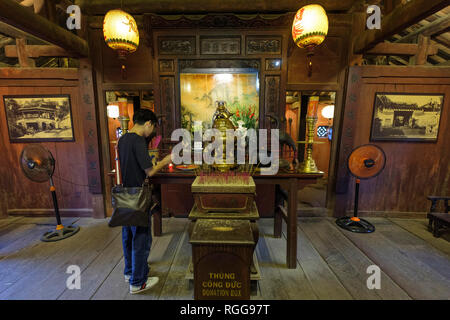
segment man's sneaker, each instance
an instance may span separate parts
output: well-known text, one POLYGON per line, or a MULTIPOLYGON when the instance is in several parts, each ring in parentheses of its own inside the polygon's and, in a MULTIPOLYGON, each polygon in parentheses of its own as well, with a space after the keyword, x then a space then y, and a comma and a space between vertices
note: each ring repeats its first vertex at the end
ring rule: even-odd
POLYGON ((159 282, 159 278, 157 277, 148 277, 147 281, 141 286, 136 286, 130 285, 130 292, 131 294, 135 294, 140 293, 149 289, 154 286, 159 282))

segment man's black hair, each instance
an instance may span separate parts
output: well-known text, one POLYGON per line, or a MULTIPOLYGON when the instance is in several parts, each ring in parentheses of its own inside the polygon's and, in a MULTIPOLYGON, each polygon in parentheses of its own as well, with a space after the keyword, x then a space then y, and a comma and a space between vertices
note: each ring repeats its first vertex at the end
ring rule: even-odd
POLYGON ((148 121, 150 121, 153 125, 157 125, 158 120, 155 114, 151 110, 147 109, 139 109, 134 113, 133 118, 133 123, 136 124, 143 125, 148 121))

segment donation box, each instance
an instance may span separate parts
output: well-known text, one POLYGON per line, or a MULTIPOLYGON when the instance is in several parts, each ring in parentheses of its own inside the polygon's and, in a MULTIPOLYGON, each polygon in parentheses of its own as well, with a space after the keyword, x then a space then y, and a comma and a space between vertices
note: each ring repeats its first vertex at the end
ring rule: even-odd
POLYGON ((218 219, 201 219, 196 221, 190 239, 192 246, 194 270, 194 298, 197 300, 250 300, 250 267, 253 256, 253 252, 255 244, 250 222, 246 220, 218 219))

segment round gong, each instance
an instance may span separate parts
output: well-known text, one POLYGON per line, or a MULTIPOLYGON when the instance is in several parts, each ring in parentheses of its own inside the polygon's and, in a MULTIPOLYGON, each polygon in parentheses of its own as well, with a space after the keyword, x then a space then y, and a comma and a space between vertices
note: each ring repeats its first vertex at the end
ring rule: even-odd
POLYGON ((353 150, 349 157, 347 162, 349 170, 354 177, 361 179, 368 179, 373 177, 379 174, 384 168, 386 163, 386 159, 384 151, 379 147, 375 145, 371 144, 367 144, 358 147, 353 150))

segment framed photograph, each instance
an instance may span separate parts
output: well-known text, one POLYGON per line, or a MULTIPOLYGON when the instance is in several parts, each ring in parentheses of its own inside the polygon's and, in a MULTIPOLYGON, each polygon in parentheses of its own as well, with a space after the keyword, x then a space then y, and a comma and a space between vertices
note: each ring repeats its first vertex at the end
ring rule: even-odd
POLYGON ((70 95, 37 95, 35 96, 4 96, 4 104, 8 127, 9 136, 12 143, 37 142, 74 141, 73 125, 70 99, 70 95))
POLYGON ((371 141, 393 140, 400 141, 437 141, 440 121, 444 98, 444 94, 426 94, 404 93, 376 93, 375 97, 371 131, 371 141))

